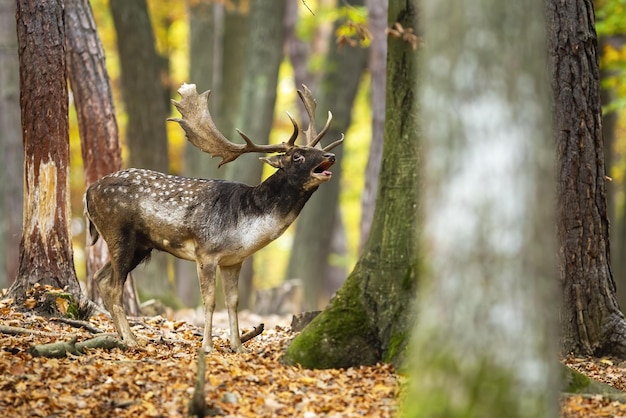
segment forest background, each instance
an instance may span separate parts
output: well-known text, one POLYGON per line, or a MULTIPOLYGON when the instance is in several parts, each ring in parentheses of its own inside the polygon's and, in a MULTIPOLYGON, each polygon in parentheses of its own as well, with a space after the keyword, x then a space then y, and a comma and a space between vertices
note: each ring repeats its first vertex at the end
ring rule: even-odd
MULTIPOLYGON (((331 263, 343 272, 340 276, 345 278, 356 262, 360 243, 361 201, 364 185, 364 173, 367 162, 371 137, 370 79, 367 72, 362 78, 352 111, 352 122, 343 145, 346 158, 341 159, 340 207, 345 231, 345 253, 332 258, 331 263)), ((190 79, 190 7, 199 7, 203 1, 193 0, 186 2, 159 0, 148 0, 147 4, 154 36, 154 48, 165 66, 161 69, 161 81, 168 91, 171 98, 177 98, 176 90, 183 82, 198 83, 198 90, 215 89, 201 80, 190 79)), ((0 208, 0 230, 4 238, 0 240, 0 251, 7 257, 0 257, 0 288, 8 287, 16 276, 21 224, 21 190, 9 190, 3 176, 21 176, 21 155, 7 156, 11 161, 0 173, 0 183, 3 190, 0 208)), ((111 84, 122 149, 123 168, 130 166, 126 127, 128 119, 124 105, 116 31, 108 0, 92 0, 91 4, 99 35, 103 45, 111 84)), ((86 280, 85 227, 82 198, 86 188, 76 110, 70 102, 70 192, 72 216, 71 226, 76 274, 81 281, 86 280)), ((297 2, 299 9, 295 32, 299 38, 310 41, 320 32, 331 33, 334 22, 339 19, 349 23, 331 36, 339 38, 353 34, 355 25, 365 24, 368 10, 364 7, 339 6, 333 1, 315 2, 297 2)), ((295 231, 295 224, 285 234, 257 254, 254 259, 254 288, 261 289, 279 285, 284 280, 295 231)), ((298 115, 296 88, 293 69, 286 54, 280 68, 270 142, 278 142, 289 136, 291 127, 285 112, 298 115)), ((209 156, 187 145, 183 132, 175 123, 166 123, 167 132, 169 172, 173 174, 185 174, 185 152, 197 153, 200 164, 215 165, 209 156)), ((217 4, 221 9, 247 14, 249 6, 248 1, 234 2, 226 0, 217 4)), ((322 73, 323 56, 312 55, 307 67, 313 73, 322 73)), ((174 258, 167 257, 166 264, 168 279, 173 283, 177 274, 174 258)), ((140 279, 136 282, 140 296, 150 295, 150 281, 140 279)), ((363 38, 350 48, 367 48, 371 39, 363 38)), ((166 303, 179 307, 181 302, 175 298, 166 298, 166 303)), ((176 110, 171 105, 168 111, 169 116, 177 116, 176 110)), ((218 175, 225 178, 227 167, 223 167, 218 175)), ((198 286, 194 270, 191 275, 194 282, 191 286, 198 286)), ((155 148, 144 148, 145 153, 155 153, 155 148)), ((209 108, 214 112, 216 104, 213 98, 209 108)), ((265 168, 264 177, 272 173, 270 167, 265 168)), ((318 115, 323 114, 330 109, 318 109, 318 115)), ((224 134, 234 138, 234 130, 224 134)), ((0 143, 6 136, 0 134, 0 143)), ((334 291, 342 283, 336 283, 334 291)))
MULTIPOLYGON (((600 44, 602 77, 603 123, 606 165, 612 182, 607 185, 613 274, 617 283, 617 296, 620 306, 626 306, 626 257, 619 257, 626 249, 626 113, 626 2, 619 0, 595 0, 596 23, 600 44)), ((372 112, 370 76, 366 70, 354 103, 350 128, 346 131, 345 156, 341 161, 340 207, 345 233, 345 253, 334 257, 328 262, 342 271, 344 279, 357 261, 360 243, 365 239, 361 235, 361 201, 365 180, 365 169, 370 149, 372 112)), ((196 82, 190 78, 190 21, 189 6, 198 6, 199 1, 147 0, 154 37, 154 47, 166 64, 162 77, 172 98, 176 97, 175 89, 184 82, 196 82)), ((21 225, 21 190, 9 190, 4 176, 15 176, 15 167, 21 177, 21 155, 4 154, 7 162, 0 174, 0 234, 0 253, 7 255, 0 258, 0 288, 7 288, 16 275, 21 225)), ((354 31, 354 26, 367 23, 366 7, 344 7, 331 0, 296 2, 299 8, 295 31, 299 38, 310 41, 322 26, 327 33, 338 18, 345 21, 342 31, 331 35, 338 39, 354 31)), ((108 0, 91 0, 91 5, 105 53, 107 69, 110 77, 122 150, 123 166, 128 167, 129 153, 125 136, 127 119, 122 97, 119 54, 116 44, 116 33, 108 0)), ((83 281, 86 276, 84 221, 82 214, 82 197, 85 187, 75 107, 70 106, 70 177, 74 259, 77 275, 83 281)), ((279 285, 284 280, 295 231, 295 224, 284 235, 257 254, 254 259, 254 288, 268 288, 279 285)), ((275 142, 289 134, 290 127, 285 111, 297 115, 296 92, 293 69, 286 55, 280 68, 273 125, 270 140, 275 142)), ((184 174, 186 142, 183 133, 176 124, 167 123, 169 173, 184 174)), ((323 57, 312 55, 307 67, 311 72, 323 72, 323 57)), ((239 8, 246 13, 247 1, 234 2, 223 0, 223 8, 239 8)), ((168 260, 168 277, 174 281, 174 260, 168 260)), ((351 48, 368 48, 370 40, 366 39, 351 48)), ((199 155, 207 165, 212 164, 209 155, 199 155)), ((138 280, 139 293, 149 284, 138 280)), ((174 108, 170 107, 169 114, 176 116, 174 108)), ((7 136, 0 134, 0 145, 7 136)), ((11 54, 5 48, 1 54, 11 54)))

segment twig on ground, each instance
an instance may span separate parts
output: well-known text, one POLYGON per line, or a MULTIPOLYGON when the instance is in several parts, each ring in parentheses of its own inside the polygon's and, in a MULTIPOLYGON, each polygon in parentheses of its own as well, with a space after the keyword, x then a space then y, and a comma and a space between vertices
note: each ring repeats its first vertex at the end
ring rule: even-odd
POLYGON ((246 333, 241 336, 241 342, 244 343, 257 336, 261 334, 264 330, 264 325, 262 322, 261 324, 254 328, 250 331, 246 333))
POLYGON ((35 330, 19 327, 0 325, 0 333, 11 335, 15 335, 28 334, 41 336, 52 337, 58 337, 58 333, 54 333, 50 332, 35 330))
POLYGON ((64 323, 76 328, 83 328, 89 332, 93 334, 100 334, 104 332, 86 321, 72 319, 60 317, 54 317, 50 320, 64 323))
POLYGON ((188 410, 188 415, 202 418, 206 416, 211 416, 224 415, 224 412, 220 408, 207 405, 205 398, 205 377, 206 365, 205 360, 206 356, 204 348, 200 347, 198 351, 197 372, 193 395, 189 403, 188 410))

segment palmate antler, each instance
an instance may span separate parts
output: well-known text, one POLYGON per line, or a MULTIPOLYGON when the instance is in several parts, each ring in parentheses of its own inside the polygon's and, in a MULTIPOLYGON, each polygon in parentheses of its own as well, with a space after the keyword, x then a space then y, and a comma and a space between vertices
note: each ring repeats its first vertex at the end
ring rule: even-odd
MULTIPOLYGON (((316 133, 315 124, 315 119, 316 101, 308 87, 303 84, 302 89, 297 91, 298 95, 302 101, 309 118, 309 125, 306 130, 302 130, 305 136, 306 145, 310 147, 315 147, 326 133, 329 129, 332 118, 332 114, 329 110, 327 122, 319 133, 316 133)), ((323 148, 324 151, 329 151, 343 142, 344 138, 343 133, 341 138, 323 148)))
MULTIPOLYGON (((178 122, 185 132, 188 140, 199 149, 213 156, 222 157, 219 167, 234 160, 243 154, 252 152, 267 153, 287 152, 294 147, 299 131, 298 124, 288 112, 288 115, 294 127, 294 131, 288 141, 279 144, 257 145, 245 134, 237 129, 238 134, 244 139, 245 144, 239 144, 229 141, 215 126, 208 108, 208 101, 210 94, 210 90, 201 94, 197 93, 195 84, 188 84, 184 83, 177 91, 182 96, 180 101, 171 100, 181 114, 183 118, 169 118, 168 120, 178 122)), ((324 129, 319 134, 315 134, 314 121, 315 101, 309 89, 303 85, 304 94, 299 89, 298 93, 306 108, 310 118, 309 128, 305 132, 307 139, 307 146, 315 146, 321 139, 328 129, 332 116, 331 111, 324 129)), ((343 140, 343 134, 342 138, 325 147, 324 150, 330 150, 340 144, 343 140)))

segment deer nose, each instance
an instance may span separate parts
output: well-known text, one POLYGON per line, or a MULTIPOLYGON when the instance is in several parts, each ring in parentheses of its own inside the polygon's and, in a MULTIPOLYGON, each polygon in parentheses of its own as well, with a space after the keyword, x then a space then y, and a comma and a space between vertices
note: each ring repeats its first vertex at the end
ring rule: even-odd
POLYGON ((326 153, 325 155, 324 153, 324 158, 325 158, 333 162, 335 161, 335 155, 331 153, 326 153))

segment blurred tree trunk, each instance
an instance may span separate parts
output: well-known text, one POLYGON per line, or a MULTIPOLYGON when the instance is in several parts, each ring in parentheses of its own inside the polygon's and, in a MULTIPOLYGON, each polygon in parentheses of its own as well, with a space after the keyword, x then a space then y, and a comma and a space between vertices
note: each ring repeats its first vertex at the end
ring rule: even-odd
POLYGON ((19 65, 15 22, 16 4, 15 0, 0 0, 0 144, 2 151, 2 164, 3 168, 0 172, 0 255, 0 288, 8 287, 17 277, 19 265, 19 245, 22 228, 23 170, 23 154, 20 119, 19 86, 19 65))
MULTIPOLYGON (((276 98, 279 67, 283 57, 285 0, 270 1, 252 1, 250 10, 249 27, 242 87, 240 95, 240 106, 234 125, 247 134, 258 144, 267 144, 274 118, 274 109, 276 98)), ((240 157, 228 166, 228 178, 252 185, 260 184, 263 167, 257 155, 248 154, 240 157)), ((249 257, 244 263, 240 276, 239 287, 240 308, 248 308, 253 290, 253 257, 249 257)))
MULTIPOLYGON (((165 93, 161 78, 162 60, 156 52, 152 27, 145 0, 110 0, 110 7, 117 36, 117 45, 121 69, 121 81, 124 105, 128 118, 125 137, 130 152, 129 165, 133 167, 150 169, 166 173, 169 171, 167 135, 165 125, 169 110, 163 98, 165 93)), ((169 273, 169 267, 173 261, 170 256, 154 250, 150 262, 141 267, 132 272, 140 291, 146 298, 156 297, 165 300, 167 304, 175 304, 174 280, 169 273)))
MULTIPOLYGON (((211 113, 216 124, 225 135, 232 138, 235 131, 235 119, 238 113, 246 56, 246 46, 248 39, 248 26, 249 12, 246 1, 235 1, 228 7, 206 0, 198 2, 190 2, 190 75, 189 82, 196 84, 199 92, 211 89, 211 113)), ((210 178, 225 178, 226 169, 218 170, 219 159, 213 159, 190 144, 185 145, 185 175, 193 177, 210 178)), ((200 301, 195 263, 177 260, 177 283, 178 295, 186 306, 197 306, 200 301)), ((217 306, 223 306, 222 292, 217 292, 217 306)))
POLYGON ((555 111, 558 181, 557 231, 559 242, 559 272, 562 289, 561 324, 561 347, 563 352, 584 355, 613 355, 626 358, 626 321, 616 301, 616 289, 611 270, 605 179, 604 148, 602 136, 598 51, 592 0, 565 4, 557 0, 549 0, 548 10, 549 50, 552 68, 552 87, 555 97, 555 111))
POLYGON ((9 290, 9 296, 19 301, 25 299, 27 290, 36 283, 63 288, 82 300, 82 294, 74 268, 69 222, 69 145, 68 122, 68 95, 66 78, 65 35, 62 1, 34 2, 18 0, 16 13, 19 57, 21 118, 24 150, 24 216, 18 277, 9 290))
MULTIPOLYGON (((399 364, 403 359, 413 320, 411 305, 415 297, 418 264, 417 249, 418 158, 417 71, 416 51, 406 42, 390 37, 387 76, 387 103, 384 147, 376 211, 369 240, 355 268, 325 310, 295 338, 286 351, 284 361, 291 364, 297 363, 310 368, 340 368, 373 363, 381 361, 399 364)), ((389 10, 390 18, 415 31, 417 18, 414 2, 407 2, 406 10, 397 5, 389 10)))
POLYGON ((163 99, 163 87, 160 76, 161 61, 155 49, 152 27, 145 0, 138 0, 130 2, 123 0, 110 0, 110 6, 117 36, 117 44, 120 61, 123 99, 128 119, 126 130, 126 141, 130 151, 130 167, 145 168, 166 172, 169 168, 165 122, 169 112, 163 99))
MULTIPOLYGON (((288 266, 286 279, 298 278, 303 281, 305 299, 303 307, 307 310, 319 309, 320 301, 325 297, 324 292, 328 279, 330 249, 334 234, 341 224, 337 210, 341 177, 341 166, 343 147, 339 146, 333 150, 337 157, 338 163, 333 166, 333 180, 319 188, 306 205, 298 218, 294 240, 288 266)), ((319 92, 315 94, 318 98, 318 113, 324 115, 331 109, 333 116, 333 121, 324 140, 329 142, 336 139, 349 128, 351 121, 351 112, 362 74, 366 66, 367 52, 364 48, 337 45, 335 38, 329 40, 329 49, 325 62, 325 70, 320 83, 319 92)), ((362 6, 365 2, 359 0, 350 2, 351 6, 362 6)), ((336 29, 342 22, 335 22, 336 29)), ((322 116, 322 123, 327 119, 322 116)))
MULTIPOLYGON (((86 187, 106 175, 121 169, 121 155, 117 124, 109 79, 105 63, 105 56, 93 17, 91 8, 87 0, 65 0, 66 53, 69 78, 77 114, 86 187)), ((93 282, 93 274, 104 265, 108 258, 108 250, 102 238, 94 245, 85 247, 87 267, 87 289, 89 298, 102 306, 102 301, 97 289, 93 282)), ((124 302, 127 314, 139 316, 139 308, 133 280, 131 275, 126 282, 124 302)), ((87 243, 91 243, 91 238, 87 235, 87 243)))
MULTIPOLYGON (((215 3, 211 0, 194 1, 188 0, 189 8, 190 41, 189 66, 189 83, 196 84, 199 93, 210 89, 212 91, 210 103, 212 117, 218 124, 220 85, 220 68, 223 43, 223 5, 215 3)), ((190 144, 185 145, 185 157, 184 174, 191 177, 214 178, 220 178, 220 173, 218 169, 218 159, 213 159, 190 144)))
MULTIPOLYGON (((616 297, 620 307, 626 307, 626 257, 620 256, 626 252, 626 222, 624 222, 624 211, 623 206, 618 203, 618 190, 620 183, 615 182, 606 184, 607 204, 607 213, 609 221, 609 235, 612 239, 611 252, 611 264, 616 284, 616 297)), ((607 174, 612 177, 612 173, 615 162, 615 146, 617 139, 616 133, 618 122, 618 110, 602 113, 602 133, 604 145, 605 166, 607 174)), ((609 45, 618 50, 623 48, 623 36, 606 36, 599 39, 599 51, 600 56, 609 45)), ((616 99, 616 93, 612 86, 601 87, 600 94, 601 103, 604 108, 616 99)), ((615 75, 613 71, 600 67, 600 85, 603 86, 603 81, 615 75)), ((626 181, 621 181, 622 188, 626 185, 626 181)))
POLYGON ((521 3, 472 0, 459 3, 452 0, 423 1, 425 51, 423 65, 422 119, 424 123, 424 196, 423 259, 426 274, 419 287, 414 342, 409 348, 412 382, 405 404, 406 417, 558 417, 559 378, 557 366, 556 287, 554 259, 554 165, 547 74, 545 47, 544 3, 538 0, 521 3))
MULTIPOLYGON (((215 107, 215 100, 219 93, 217 86, 219 80, 218 73, 219 60, 216 56, 221 55, 222 41, 223 36, 220 19, 223 6, 211 0, 188 0, 187 5, 189 12, 189 76, 188 83, 196 84, 199 93, 211 89, 211 113, 217 124, 217 113, 215 107)), ((175 259, 177 296, 185 306, 192 307, 198 306, 201 300, 198 287, 197 269, 195 263, 184 260, 175 259)), ((204 178, 219 178, 218 160, 210 157, 187 142, 185 145, 184 162, 182 174, 189 177, 204 178)))
MULTIPOLYGON (((286 6, 285 19, 285 48, 294 72, 294 82, 297 90, 304 84, 312 91, 317 91, 320 77, 323 71, 314 71, 310 63, 325 55, 328 49, 332 29, 333 25, 323 19, 317 19, 313 35, 311 40, 307 42, 299 37, 296 30, 302 9, 300 2, 288 1, 286 6)), ((321 10, 332 7, 332 0, 320 0, 317 5, 317 10, 321 10)), ((302 103, 298 101, 298 112, 300 120, 306 120, 307 116, 305 109, 302 103)), ((307 15, 311 13, 305 5, 307 15)))
POLYGON ((386 37, 388 0, 367 0, 368 12, 368 26, 372 35, 372 41, 369 48, 369 69, 371 80, 371 91, 372 135, 369 154, 365 174, 364 189, 361 196, 361 213, 359 250, 363 248, 368 238, 374 213, 383 145, 385 108, 385 90, 387 43, 386 37))

